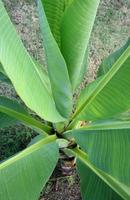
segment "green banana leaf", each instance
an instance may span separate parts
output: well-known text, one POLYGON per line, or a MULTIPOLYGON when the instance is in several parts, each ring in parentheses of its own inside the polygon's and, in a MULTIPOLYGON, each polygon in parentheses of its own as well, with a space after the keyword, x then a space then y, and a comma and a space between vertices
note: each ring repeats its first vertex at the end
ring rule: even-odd
MULTIPOLYGON (((85 168, 91 170, 95 175, 92 176, 98 175, 96 176, 99 178, 105 183, 114 191, 125 200, 128 200, 130 197, 130 187, 127 186, 123 184, 108 174, 94 166, 90 161, 88 158, 88 155, 83 152, 83 151, 78 148, 74 148, 76 149, 71 149, 70 152, 78 158, 76 159, 78 159, 88 168, 85 168)), ((84 194, 82 193, 83 198, 84 196, 88 194, 86 194, 88 187, 87 189, 85 185, 84 185, 82 189, 81 187, 82 192, 85 192, 84 194), (86 192, 85 191, 86 189, 86 192)), ((105 186, 107 190, 107 186, 101 182, 103 185, 102 184, 103 189, 105 186)), ((84 177, 85 179, 85 175, 84 173, 84 177)), ((80 181, 84 181, 86 180, 82 180, 80 181)), ((109 191, 111 191, 110 189, 109 191)), ((116 194, 115 196, 117 196, 116 194)), ((89 183, 89 180, 88 181, 89 183)), ((81 186, 82 188, 82 185, 81 186)), ((93 186, 94 188, 94 185, 93 186)), ((112 192, 111 193, 112 195, 112 192)), ((99 194, 100 196, 100 193, 99 194)))
POLYGON ((128 46, 128 47, 120 57, 113 65, 111 69, 109 70, 107 74, 98 79, 90 85, 89 85, 84 89, 79 98, 79 102, 73 118, 81 120, 89 120, 94 121, 100 119, 104 119, 113 117, 123 112, 127 111, 130 107, 130 89, 129 85, 130 81, 130 46, 128 46))
POLYGON ((58 148, 57 144, 56 144, 54 136, 53 136, 46 138, 34 144, 15 156, 6 161, 1 164, 0 165, 0 199, 3 200, 38 200, 40 193, 51 175, 55 167, 59 157, 58 148))
POLYGON ((94 22, 96 15, 97 10, 100 0, 85 0, 83 1, 79 0, 75 0, 70 3, 70 4, 66 10, 62 18, 61 27, 61 50, 64 57, 66 61, 73 90, 74 91, 76 87, 77 87, 79 83, 78 80, 79 76, 82 72, 82 69, 83 63, 85 59, 86 49, 87 49, 90 36, 94 22))
POLYGON ((73 135, 77 142, 83 150, 87 153, 90 160, 97 168, 102 170, 110 175, 120 182, 129 187, 129 192, 130 190, 130 158, 129 154, 130 150, 130 128, 123 129, 115 129, 111 128, 110 130, 105 129, 101 130, 92 129, 94 130, 80 129, 74 130, 73 135))
POLYGON ((80 179, 80 185, 82 197, 83 200, 123 200, 123 198, 122 198, 114 191, 101 179, 90 169, 81 161, 79 159, 77 162, 77 169, 80 179))
POLYGON ((42 3, 44 8, 47 19, 50 26, 51 31, 55 39, 59 46, 60 48, 61 40, 60 31, 60 27, 61 19, 63 15, 65 6, 64 0, 54 0, 56 1, 48 0, 41 0, 42 3))
POLYGON ((64 119, 58 112, 51 92, 46 85, 45 81, 45 77, 44 70, 37 65, 35 63, 31 57, 29 55, 24 47, 15 30, 15 29, 10 20, 7 13, 1 0, 0 1, 0 61, 7 75, 10 79, 17 92, 22 99, 28 107, 34 111, 41 117, 48 121, 57 122, 64 121, 64 119))
POLYGON ((50 27, 52 33, 56 41, 60 48, 61 44, 61 37, 60 30, 62 18, 64 14, 64 13, 68 7, 73 1, 74 0, 54 0, 56 1, 48 0, 41 0, 42 4, 44 8, 45 13, 50 27))
POLYGON ((72 111, 72 95, 71 86, 68 73, 66 64, 64 59, 56 42, 51 32, 47 19, 45 14, 43 5, 41 1, 42 0, 38 0, 38 7, 40 24, 43 40, 43 46, 45 50, 48 73, 50 80, 51 84, 52 92, 56 106, 56 107, 59 112, 64 118, 68 118, 70 115, 72 111))

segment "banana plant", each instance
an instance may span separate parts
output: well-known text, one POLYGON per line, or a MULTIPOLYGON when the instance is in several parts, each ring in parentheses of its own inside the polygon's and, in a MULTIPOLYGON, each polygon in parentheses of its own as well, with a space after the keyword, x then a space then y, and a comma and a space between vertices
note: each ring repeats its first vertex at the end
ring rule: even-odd
POLYGON ((0 128, 12 126, 16 123, 21 123, 37 131, 41 136, 33 142, 25 149, 0 164, 0 200, 38 200, 41 191, 49 179, 56 165, 59 158, 59 150, 61 146, 61 140, 65 140, 64 151, 76 157, 76 168, 80 178, 81 191, 83 200, 130 200, 130 116, 129 112, 130 106, 130 40, 119 50, 113 53, 100 64, 96 80, 89 84, 81 91, 75 104, 73 100, 73 94, 82 81, 87 68, 87 60, 89 40, 100 0, 37 0, 37 5, 41 34, 43 43, 44 55, 46 59, 46 63, 42 64, 32 58, 25 48, 16 31, 7 13, 1 0, 0 2, 0 80, 12 85, 23 102, 22 104, 4 96, 0 96, 0 128), (39 117, 39 120, 30 114, 29 109, 36 113, 39 117))

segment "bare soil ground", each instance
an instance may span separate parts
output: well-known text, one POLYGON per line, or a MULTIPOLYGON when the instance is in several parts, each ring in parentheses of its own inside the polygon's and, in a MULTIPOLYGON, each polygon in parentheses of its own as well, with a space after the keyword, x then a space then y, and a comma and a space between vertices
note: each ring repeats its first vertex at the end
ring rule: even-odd
MULTIPOLYGON (((100 6, 98 12, 94 27, 91 38, 90 43, 89 69, 81 87, 83 87, 89 82, 95 79, 98 67, 102 60, 112 52, 124 44, 130 35, 130 0, 101 0, 100 6)), ((11 18, 17 30, 23 41, 23 42, 30 54, 41 62, 45 61, 44 60, 43 51, 40 38, 38 21, 35 3, 34 0, 2 0, 5 4, 11 18)), ((41 200, 81 200, 81 196, 79 188, 79 179, 74 169, 70 175, 66 177, 61 169, 61 163, 60 161, 55 171, 46 187, 41 194, 41 200)), ((5 131, 1 130, 0 147, 1 150, 0 159, 1 160, 15 153, 25 147, 30 140, 33 133, 28 132, 25 127, 19 127, 10 128, 5 131), (6 137, 10 138, 9 139, 9 143, 6 145, 6 137), (18 146, 15 145, 14 142, 17 138, 18 146), (21 134, 21 129, 23 133, 27 132, 29 134, 21 134)), ((0 83, 0 95, 4 94, 13 98, 18 98, 13 88, 7 86, 6 84, 0 83)))

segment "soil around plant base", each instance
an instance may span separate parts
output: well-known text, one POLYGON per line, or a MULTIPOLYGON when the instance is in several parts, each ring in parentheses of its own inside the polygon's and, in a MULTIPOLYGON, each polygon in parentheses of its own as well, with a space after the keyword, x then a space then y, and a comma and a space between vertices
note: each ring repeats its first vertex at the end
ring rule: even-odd
POLYGON ((76 171, 75 167, 72 171, 71 175, 64 175, 61 169, 62 169, 60 162, 59 162, 52 176, 47 184, 45 188, 41 194, 41 196, 40 200, 82 200, 80 192, 79 182, 79 178, 76 172, 76 171))

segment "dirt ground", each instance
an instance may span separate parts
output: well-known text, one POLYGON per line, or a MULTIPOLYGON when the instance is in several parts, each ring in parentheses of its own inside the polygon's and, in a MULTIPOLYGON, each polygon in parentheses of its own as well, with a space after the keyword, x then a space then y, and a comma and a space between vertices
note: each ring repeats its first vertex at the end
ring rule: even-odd
MULTIPOLYGON (((90 46, 89 69, 81 87, 83 87, 89 82, 93 80, 96 76, 97 69, 103 58, 107 56, 112 52, 124 44, 130 35, 130 0, 101 0, 101 1, 97 16, 91 37, 90 46)), ((39 28, 37 14, 34 0, 3 0, 14 24, 15 24, 17 30, 22 39, 24 44, 31 55, 37 59, 42 63, 44 60, 43 51, 39 32, 39 28)), ((81 196, 79 188, 79 179, 77 175, 75 170, 72 171, 71 175, 67 176, 63 175, 63 171, 61 169, 61 163, 60 161, 55 171, 46 187, 41 194, 42 200, 81 200, 81 196)), ((23 132, 28 131, 23 127, 19 128, 11 128, 6 130, 6 133, 9 138, 10 143, 7 145, 4 143, 5 139, 5 131, 1 130, 0 146, 1 152, 0 158, 2 159, 16 153, 17 149, 21 150, 21 146, 24 148, 26 146, 22 146, 25 142, 25 135, 18 137, 17 136, 22 129, 23 132), (13 142, 17 137, 20 144, 20 147, 13 148, 14 143, 13 142), (11 153, 7 155, 4 151, 6 147, 11 153), (20 143, 23 139, 23 143, 20 143)), ((4 94, 13 98, 18 98, 15 92, 12 88, 7 86, 6 84, 0 83, 0 95, 4 94)), ((30 141, 31 137, 28 132, 26 142, 30 141)))

